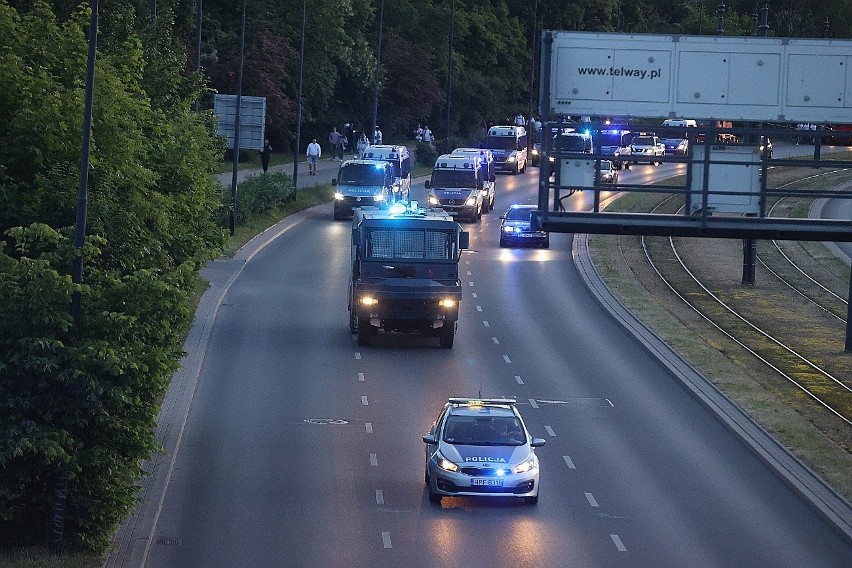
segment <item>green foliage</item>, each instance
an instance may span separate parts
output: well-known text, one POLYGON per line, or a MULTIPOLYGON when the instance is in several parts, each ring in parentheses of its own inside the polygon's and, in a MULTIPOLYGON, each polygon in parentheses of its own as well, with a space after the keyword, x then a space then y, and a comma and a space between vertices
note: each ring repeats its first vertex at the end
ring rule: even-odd
POLYGON ((438 156, 437 150, 427 143, 423 142, 418 142, 414 150, 415 158, 415 163, 418 165, 430 167, 434 166, 436 160, 438 156))
MULTIPOLYGON (((250 222, 253 218, 267 214, 280 208, 293 199, 295 188, 291 177, 283 173, 278 172, 269 173, 249 177, 238 185, 237 192, 237 223, 244 225, 250 222)), ((225 199, 225 205, 230 206, 231 198, 229 194, 225 199)))

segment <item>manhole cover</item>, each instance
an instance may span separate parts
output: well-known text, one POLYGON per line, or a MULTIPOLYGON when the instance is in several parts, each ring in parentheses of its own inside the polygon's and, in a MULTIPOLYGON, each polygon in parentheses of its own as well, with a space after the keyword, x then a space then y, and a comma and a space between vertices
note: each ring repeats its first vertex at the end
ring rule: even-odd
POLYGON ((304 422, 311 424, 326 424, 341 425, 346 424, 349 422, 341 419, 319 418, 314 418, 310 419, 305 419, 304 422))

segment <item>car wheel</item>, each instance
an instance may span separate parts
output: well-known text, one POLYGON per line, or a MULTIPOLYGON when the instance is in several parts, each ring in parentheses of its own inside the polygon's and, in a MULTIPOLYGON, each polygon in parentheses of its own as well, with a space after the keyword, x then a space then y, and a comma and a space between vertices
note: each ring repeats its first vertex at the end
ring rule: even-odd
POLYGON ((535 505, 538 503, 539 497, 538 495, 534 495, 536 496, 532 496, 526 497, 524 498, 527 505, 535 505))
POLYGON ((453 348, 455 329, 455 322, 445 322, 443 326, 440 328, 439 343, 440 347, 445 348, 453 348))
POLYGON ((549 248, 549 236, 543 241, 542 246, 542 248, 546 248, 545 249, 549 248))
POLYGON ((352 334, 356 333, 358 324, 354 309, 350 308, 349 323, 349 327, 352 334))
POLYGON ((358 346, 368 346, 374 332, 372 327, 369 322, 369 319, 363 318, 357 318, 357 330, 358 346))
POLYGON ((499 246, 502 247, 507 247, 507 242, 502 237, 499 242, 499 246))
POLYGON ((442 495, 439 494, 432 491, 431 484, 430 483, 429 494, 429 501, 432 503, 436 504, 440 504, 442 500, 442 495))
POLYGON ((335 221, 341 220, 342 217, 341 216, 339 212, 335 210, 334 213, 334 217, 333 217, 335 221))
POLYGON ((476 221, 481 220, 482 214, 483 214, 483 210, 485 206, 484 202, 477 210, 476 217, 476 221))
POLYGON ((424 479, 425 483, 427 486, 430 485, 431 481, 429 473, 428 468, 426 469, 425 470, 425 474, 424 479))

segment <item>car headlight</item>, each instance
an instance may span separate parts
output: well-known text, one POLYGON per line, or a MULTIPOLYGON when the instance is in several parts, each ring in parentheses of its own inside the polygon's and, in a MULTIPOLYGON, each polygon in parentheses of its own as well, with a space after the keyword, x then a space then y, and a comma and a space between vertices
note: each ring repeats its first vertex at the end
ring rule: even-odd
POLYGON ((342 193, 338 192, 337 191, 334 195, 335 200, 344 200, 344 196, 342 193))
POLYGON ((456 472, 460 469, 456 464, 445 458, 438 452, 435 457, 437 466, 445 471, 456 472))
POLYGON ((508 225, 503 227, 503 231, 507 233, 511 233, 516 231, 515 227, 513 226, 508 225))
POLYGON ((385 200, 385 198, 384 194, 377 194, 373 196, 375 202, 381 202, 385 200))
POLYGON ((514 152, 507 157, 507 162, 515 162, 517 158, 516 154, 514 152))
POLYGON ((539 150, 534 148, 533 150, 532 148, 532 154, 533 156, 537 156, 539 154, 539 150))
POLYGON ((365 296, 360 298, 360 303, 365 306, 373 306, 377 304, 377 299, 369 296, 365 296))
POLYGON ((524 473, 534 469, 537 465, 537 461, 534 455, 529 458, 521 463, 517 465, 513 468, 513 472, 517 474, 524 473))
POLYGON ((450 298, 451 299, 443 299, 439 301, 439 306, 445 308, 452 308, 456 306, 456 302, 455 300, 450 298))
POLYGON ((439 204, 439 200, 436 196, 432 195, 431 194, 428 198, 428 203, 431 205, 437 205, 439 204))
POLYGON ((472 196, 467 199, 465 203, 466 206, 474 206, 476 203, 476 198, 472 196))
POLYGON ((614 157, 616 157, 620 156, 620 152, 617 151, 613 153, 614 157))

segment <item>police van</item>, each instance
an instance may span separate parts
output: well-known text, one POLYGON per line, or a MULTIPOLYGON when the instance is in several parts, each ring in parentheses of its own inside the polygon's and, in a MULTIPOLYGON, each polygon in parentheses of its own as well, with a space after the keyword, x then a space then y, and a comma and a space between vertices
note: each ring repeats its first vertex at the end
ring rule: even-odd
POLYGON ((406 146, 398 145, 379 145, 368 146, 361 155, 361 159, 378 160, 386 161, 394 164, 396 174, 394 188, 394 200, 408 200, 410 191, 412 162, 410 153, 406 146))
POLYGON ((337 176, 330 181, 335 189, 334 198, 334 219, 338 220, 352 216, 355 208, 367 205, 381 205, 393 202, 395 195, 394 189, 397 177, 394 164, 390 162, 360 159, 350 159, 341 163, 337 176))
POLYGON ((497 169, 501 171, 505 171, 517 174, 526 170, 527 158, 528 136, 525 128, 521 126, 492 126, 488 132, 487 137, 482 146, 492 151, 497 169))
POLYGON ((483 212, 493 211, 496 193, 496 180, 494 160, 491 150, 475 148, 457 148, 452 151, 452 155, 458 155, 470 157, 475 157, 480 159, 481 177, 484 187, 483 212))
POLYGON ((480 158, 460 155, 444 154, 437 159, 430 180, 426 180, 425 187, 429 191, 428 202, 431 207, 441 207, 450 215, 457 218, 466 218, 473 223, 480 219, 484 208, 485 186, 480 158))

